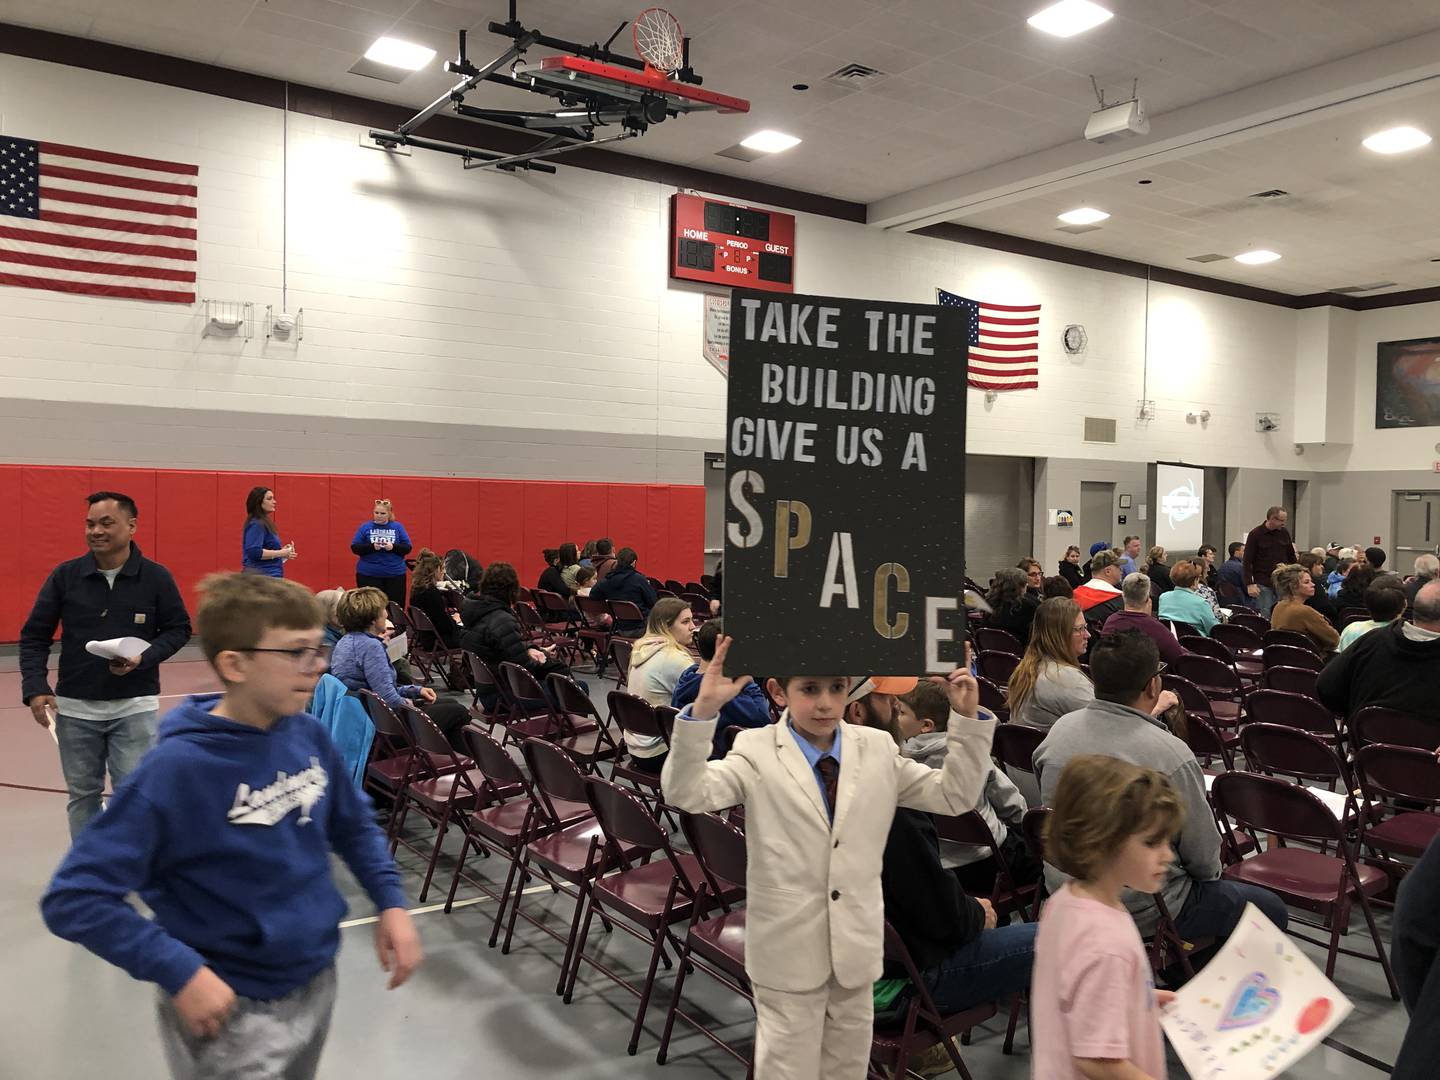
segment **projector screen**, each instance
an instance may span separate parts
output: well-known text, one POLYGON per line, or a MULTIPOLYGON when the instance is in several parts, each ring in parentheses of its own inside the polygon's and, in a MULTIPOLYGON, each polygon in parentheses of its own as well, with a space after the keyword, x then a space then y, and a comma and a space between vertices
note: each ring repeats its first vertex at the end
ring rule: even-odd
POLYGON ((1156 467, 1156 543, 1171 553, 1193 554, 1203 542, 1203 511, 1204 469, 1158 463, 1156 467))

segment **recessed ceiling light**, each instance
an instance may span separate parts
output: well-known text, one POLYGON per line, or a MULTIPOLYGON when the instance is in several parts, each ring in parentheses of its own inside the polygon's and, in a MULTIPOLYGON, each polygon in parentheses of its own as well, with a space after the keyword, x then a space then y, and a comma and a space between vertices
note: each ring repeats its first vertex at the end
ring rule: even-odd
POLYGON ((413 71, 423 68, 435 57, 437 51, 423 46, 388 37, 381 37, 365 52, 365 58, 374 62, 413 71))
POLYGON ((1249 265, 1257 265, 1272 262, 1281 258, 1280 254, 1267 249, 1257 249, 1239 254, 1234 257, 1235 261, 1249 265))
POLYGON ((777 153, 791 148, 799 144, 802 140, 796 137, 766 128, 741 141, 740 145, 749 149, 765 153, 777 153))
POLYGON ((1058 219, 1068 224, 1075 225, 1090 225, 1108 219, 1111 215, 1101 210, 1088 207, 1082 207, 1057 215, 1058 219))
POLYGON ((1041 31, 1060 37, 1070 37, 1091 29, 1113 18, 1112 12, 1088 0, 1061 0, 1027 19, 1028 24, 1041 31))
POLYGON ((1411 126, 1398 126, 1375 134, 1364 139, 1362 145, 1372 151, 1383 154, 1391 154, 1403 152, 1418 148, 1431 142, 1431 136, 1411 126))

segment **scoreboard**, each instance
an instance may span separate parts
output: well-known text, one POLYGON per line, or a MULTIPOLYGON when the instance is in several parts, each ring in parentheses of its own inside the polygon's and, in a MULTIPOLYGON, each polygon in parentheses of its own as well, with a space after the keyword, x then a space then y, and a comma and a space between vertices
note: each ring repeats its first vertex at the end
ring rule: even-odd
POLYGON ((671 196, 671 224, 668 255, 669 275, 674 278, 723 286, 793 293, 795 219, 793 215, 726 203, 694 195, 678 193, 671 196))

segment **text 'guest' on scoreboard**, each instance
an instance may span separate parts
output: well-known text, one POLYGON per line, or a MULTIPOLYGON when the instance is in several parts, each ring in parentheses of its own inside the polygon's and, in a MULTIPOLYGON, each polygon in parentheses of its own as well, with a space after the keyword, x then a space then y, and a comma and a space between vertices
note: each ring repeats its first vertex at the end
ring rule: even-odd
POLYGON ((670 277, 722 286, 780 292, 793 292, 795 244, 795 219, 793 215, 723 202, 692 194, 678 193, 671 196, 671 224, 668 260, 670 277))

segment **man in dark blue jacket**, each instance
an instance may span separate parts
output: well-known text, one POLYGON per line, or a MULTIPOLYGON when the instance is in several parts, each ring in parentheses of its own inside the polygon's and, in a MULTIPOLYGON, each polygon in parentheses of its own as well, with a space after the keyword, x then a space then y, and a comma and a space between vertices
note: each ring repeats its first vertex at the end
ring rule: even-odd
POLYGON ((616 631, 625 636, 639 635, 644 629, 644 621, 657 600, 657 595, 646 577, 636 569, 637 553, 629 547, 624 547, 616 554, 616 566, 591 590, 590 597, 613 601, 617 600, 633 602, 640 608, 642 621, 616 620, 616 631))
POLYGON ((137 508, 127 495, 104 491, 89 495, 86 531, 89 553, 55 566, 41 589, 19 636, 23 699, 40 725, 53 726, 69 795, 67 812, 72 840, 100 811, 106 771, 117 788, 154 742, 158 719, 159 665, 188 642, 192 627, 184 603, 170 571, 143 556, 134 541, 137 508), (109 659, 87 652, 87 642, 138 638, 133 651, 109 659), (61 651, 57 684, 52 690, 47 663, 57 627, 61 628, 61 651))

